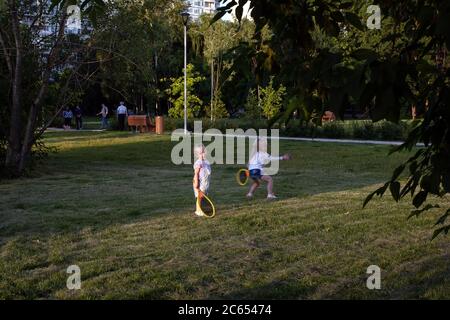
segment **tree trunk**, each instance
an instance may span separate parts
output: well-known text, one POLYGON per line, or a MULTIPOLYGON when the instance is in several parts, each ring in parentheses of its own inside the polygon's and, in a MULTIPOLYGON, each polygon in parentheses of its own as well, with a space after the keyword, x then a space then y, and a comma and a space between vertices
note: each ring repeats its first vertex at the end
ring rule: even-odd
POLYGON ((21 123, 22 103, 21 99, 22 93, 22 73, 23 71, 22 42, 20 30, 20 25, 16 3, 14 0, 9 0, 8 4, 10 11, 11 24, 14 41, 15 59, 11 82, 12 88, 12 99, 10 121, 10 130, 8 140, 8 144, 5 162, 5 166, 14 177, 20 174, 19 166, 21 146, 21 123))
POLYGON ((211 64, 211 107, 210 105, 211 111, 211 121, 213 121, 213 107, 214 91, 214 59, 212 59, 211 64))
POLYGON ((261 121, 261 104, 260 91, 260 87, 261 86, 257 85, 257 92, 258 106, 259 118, 261 121))

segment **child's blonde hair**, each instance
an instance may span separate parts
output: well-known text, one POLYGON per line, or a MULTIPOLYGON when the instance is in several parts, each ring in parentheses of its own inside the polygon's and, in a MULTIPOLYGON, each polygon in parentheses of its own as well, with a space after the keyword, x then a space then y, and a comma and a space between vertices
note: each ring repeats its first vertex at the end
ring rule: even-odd
POLYGON ((194 155, 198 158, 201 156, 199 155, 206 153, 206 151, 205 153, 206 147, 202 144, 195 146, 194 149, 194 155))
POLYGON ((258 137, 254 142, 252 147, 252 151, 250 156, 250 160, 257 152, 263 151, 261 152, 267 152, 267 138, 265 137, 258 137))

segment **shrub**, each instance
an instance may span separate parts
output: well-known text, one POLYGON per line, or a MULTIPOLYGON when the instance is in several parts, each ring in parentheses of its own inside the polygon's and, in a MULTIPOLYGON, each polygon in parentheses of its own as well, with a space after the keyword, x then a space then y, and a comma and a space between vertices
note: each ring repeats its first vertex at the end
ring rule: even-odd
MULTIPOLYGON (((192 118, 200 113, 203 103, 203 101, 197 96, 193 94, 195 86, 205 80, 198 72, 194 71, 194 67, 191 63, 187 67, 187 109, 188 117, 192 118)), ((177 78, 169 78, 170 85, 169 89, 166 90, 166 92, 169 96, 169 100, 173 106, 169 110, 169 117, 181 119, 184 117, 184 76, 177 78)))
POLYGON ((376 135, 374 125, 372 121, 367 121, 364 120, 360 121, 354 121, 352 124, 353 138, 358 139, 368 140, 373 139, 379 139, 376 135))
POLYGON ((343 138, 346 136, 345 132, 344 123, 342 122, 332 121, 334 122, 328 122, 324 124, 321 128, 323 137, 330 138, 343 138))
MULTIPOLYGON (((229 114, 224 103, 221 99, 221 97, 219 94, 215 94, 213 100, 212 116, 214 120, 228 118, 229 114)), ((210 119, 211 117, 211 110, 210 106, 206 106, 206 114, 210 119)))
POLYGON ((267 119, 271 119, 278 115, 281 109, 283 101, 283 97, 285 96, 286 92, 286 88, 282 85, 277 89, 273 88, 273 77, 271 77, 270 81, 268 86, 264 88, 261 88, 261 106, 263 114, 267 119))
POLYGON ((253 89, 251 89, 248 94, 247 99, 245 105, 245 118, 252 119, 259 119, 261 115, 261 111, 259 108, 259 103, 257 94, 257 90, 253 89))
POLYGON ((402 140, 403 138, 403 130, 401 126, 391 122, 385 121, 379 123, 379 130, 380 138, 383 140, 402 140))
MULTIPOLYGON (((398 124, 392 123, 386 121, 375 123, 367 120, 336 121, 323 124, 323 126, 318 126, 314 124, 297 120, 292 120, 286 125, 275 124, 273 128, 279 128, 281 136, 295 137, 316 138, 352 139, 363 140, 404 140, 412 126, 411 123, 404 121, 398 124)), ((225 133, 227 129, 235 129, 240 128, 244 130, 251 128, 257 130, 267 128, 268 124, 267 120, 264 120, 244 118, 245 119, 219 119, 213 122, 208 119, 202 119, 202 127, 204 131, 210 128, 215 128, 225 133)), ((183 120, 166 118, 165 121, 165 127, 168 131, 172 131, 178 128, 183 128, 183 120)), ((188 128, 191 132, 194 128, 193 124, 194 120, 190 119, 188 122, 188 128)))

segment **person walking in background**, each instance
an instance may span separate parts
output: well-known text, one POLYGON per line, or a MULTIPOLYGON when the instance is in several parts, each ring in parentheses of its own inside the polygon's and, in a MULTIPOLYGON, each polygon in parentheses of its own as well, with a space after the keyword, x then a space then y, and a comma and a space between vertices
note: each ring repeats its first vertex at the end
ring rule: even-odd
POLYGON ((66 107, 64 111, 63 112, 64 124, 63 126, 64 130, 68 130, 71 129, 71 125, 73 116, 73 114, 69 107, 66 107))
POLYGON ((120 131, 123 131, 125 128, 125 120, 128 114, 128 112, 127 108, 124 104, 124 102, 120 102, 120 104, 118 108, 117 109, 117 116, 119 128, 120 131))
POLYGON ((77 105, 74 111, 75 118, 76 122, 76 129, 78 130, 82 129, 83 122, 82 121, 82 112, 80 107, 78 106, 77 105))
POLYGON ((107 106, 104 104, 102 104, 102 108, 100 112, 96 115, 101 115, 101 129, 107 129, 108 127, 108 115, 109 111, 107 106))

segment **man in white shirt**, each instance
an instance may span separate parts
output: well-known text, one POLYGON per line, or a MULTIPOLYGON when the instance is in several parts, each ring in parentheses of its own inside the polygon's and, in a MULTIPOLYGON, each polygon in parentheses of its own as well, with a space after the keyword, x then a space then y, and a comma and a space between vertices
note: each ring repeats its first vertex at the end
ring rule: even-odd
POLYGON ((120 104, 118 108, 117 109, 117 115, 119 127, 120 132, 121 131, 123 131, 125 127, 125 120, 128 115, 128 111, 126 105, 125 107, 124 102, 120 102, 120 104))

